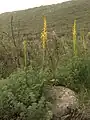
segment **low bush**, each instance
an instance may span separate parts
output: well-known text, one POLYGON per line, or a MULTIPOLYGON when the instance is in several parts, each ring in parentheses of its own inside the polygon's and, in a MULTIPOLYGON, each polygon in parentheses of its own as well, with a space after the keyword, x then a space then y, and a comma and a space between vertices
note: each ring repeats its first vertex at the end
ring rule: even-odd
POLYGON ((81 92, 79 91, 83 88, 81 87, 88 89, 90 84, 90 79, 89 81, 90 77, 90 63, 89 58, 87 59, 76 57, 75 57, 70 60, 69 61, 67 64, 68 65, 63 66, 59 68, 58 68, 56 77, 58 80, 57 85, 63 85, 69 87, 71 89, 72 89, 77 92, 81 92))
POLYGON ((8 83, 0 88, 0 119, 3 120, 49 120, 49 117, 51 117, 50 110, 50 105, 48 101, 47 102, 43 93, 44 80, 44 76, 42 72, 41 74, 40 71, 36 71, 30 68, 27 72, 27 76, 26 78, 26 74, 23 70, 19 70, 15 73, 14 73, 7 78, 8 83))

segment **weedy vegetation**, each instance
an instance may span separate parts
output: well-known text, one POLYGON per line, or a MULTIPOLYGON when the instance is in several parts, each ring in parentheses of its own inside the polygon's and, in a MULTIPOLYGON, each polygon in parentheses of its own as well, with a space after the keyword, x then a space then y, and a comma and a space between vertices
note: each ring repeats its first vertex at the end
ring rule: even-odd
MULTIPOLYGON (((56 31, 54 30, 50 30, 48 26, 48 15, 46 18, 45 14, 42 21, 43 26, 39 23, 38 22, 39 27, 41 25, 42 29, 40 33, 38 34, 34 33, 36 34, 31 33, 29 39, 27 35, 28 34, 20 34, 19 27, 17 31, 14 30, 13 19, 14 21, 13 17, 11 17, 10 26, 10 33, 4 32, 1 34, 0 43, 1 41, 0 50, 0 85, 0 120, 51 120, 52 116, 51 105, 50 101, 47 100, 45 96, 44 91, 45 86, 49 85, 64 86, 69 88, 76 92, 78 94, 79 102, 80 100, 80 105, 83 106, 81 109, 86 108, 90 106, 90 46, 89 48, 90 33, 81 29, 81 32, 79 27, 78 20, 72 20, 72 26, 70 30, 72 35, 68 37, 67 33, 63 32, 64 36, 59 37, 56 31), (72 31, 72 27, 73 27, 73 31, 72 31), (80 33, 80 35, 77 34, 80 33)), ((37 23, 37 18, 36 21, 37 23)))

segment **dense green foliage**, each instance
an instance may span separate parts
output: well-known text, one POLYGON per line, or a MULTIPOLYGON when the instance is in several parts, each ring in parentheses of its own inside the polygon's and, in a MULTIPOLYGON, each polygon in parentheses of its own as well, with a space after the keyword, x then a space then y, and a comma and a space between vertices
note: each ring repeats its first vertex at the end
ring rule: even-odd
POLYGON ((88 59, 81 58, 75 57, 77 58, 74 58, 70 60, 69 61, 67 66, 64 66, 63 71, 60 67, 60 72, 59 69, 57 73, 58 77, 59 83, 57 83, 68 87, 72 89, 77 92, 80 92, 83 87, 84 90, 84 88, 88 88, 89 90, 90 80, 89 82, 90 76, 89 77, 90 69, 90 63, 88 59), (81 86, 82 84, 82 87, 81 86))
MULTIPOLYGON (((44 74, 39 72, 41 71, 34 71, 33 69, 29 69, 27 72, 27 77, 26 79, 26 74, 23 70, 19 70, 15 73, 11 75, 7 78, 8 84, 1 86, 0 91, 0 119, 3 120, 22 120, 46 120, 46 119, 48 120, 51 115, 53 114, 50 114, 50 103, 48 101, 47 102, 43 93, 43 84, 45 77, 42 75, 44 74)), ((45 75, 46 77, 46 74, 45 75)))
MULTIPOLYGON (((4 81, 3 78, 0 82, 0 119, 9 120, 50 120, 52 116, 51 107, 51 102, 46 99, 44 90, 45 86, 50 85, 60 85, 65 86, 79 93, 79 94, 86 89, 89 91, 90 91, 89 85, 90 85, 90 62, 84 59, 80 58, 74 58, 71 60, 67 62, 69 63, 65 66, 59 66, 54 77, 55 77, 53 81, 51 81, 52 75, 52 73, 48 72, 48 68, 44 71, 41 70, 43 69, 34 69, 30 67, 29 67, 27 71, 27 75, 26 77, 26 73, 22 70, 19 69, 18 71, 12 74, 6 79, 4 84, 2 86, 2 81, 4 81)), ((88 100, 89 98, 89 96, 85 98, 84 102, 88 100)))

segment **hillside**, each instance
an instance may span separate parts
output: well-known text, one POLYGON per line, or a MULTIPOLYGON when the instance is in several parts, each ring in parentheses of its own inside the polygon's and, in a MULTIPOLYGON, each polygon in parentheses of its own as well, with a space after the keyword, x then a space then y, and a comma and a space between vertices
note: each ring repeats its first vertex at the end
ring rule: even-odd
POLYGON ((72 27, 73 21, 75 18, 77 21, 78 26, 78 30, 79 30, 84 28, 86 32, 89 31, 90 31, 90 0, 71 0, 73 1, 65 2, 60 4, 45 6, 38 7, 30 9, 25 10, 17 11, 6 13, 0 14, 0 32, 9 32, 10 30, 10 26, 11 16, 13 16, 13 23, 14 29, 16 32, 17 34, 17 29, 21 34, 28 33, 40 33, 40 32, 42 29, 42 16, 45 15, 47 16, 48 31, 53 29, 56 30, 57 33, 59 33, 59 36, 64 33, 65 34, 67 35, 68 33, 71 34, 72 27))
MULTIPOLYGON (((28 64, 29 66, 31 61, 34 67, 41 65, 42 59, 42 49, 41 45, 40 34, 43 28, 43 15, 47 16, 47 26, 49 34, 48 35, 49 46, 48 47, 50 51, 49 57, 53 55, 53 59, 56 59, 57 55, 53 53, 55 48, 56 43, 50 41, 57 39, 58 43, 57 47, 59 47, 59 53, 58 55, 60 59, 60 62, 67 59, 72 56, 73 52, 72 35, 72 26, 75 19, 77 20, 77 26, 78 38, 80 39, 82 38, 81 31, 82 30, 84 29, 86 36, 88 31, 90 31, 90 20, 89 22, 90 14, 90 1, 88 0, 73 0, 68 2, 64 2, 60 4, 51 5, 47 6, 43 6, 25 10, 10 12, 0 14, 0 64, 0 73, 1 77, 5 77, 7 76, 14 71, 19 67, 19 68, 23 67, 24 63, 24 59, 23 44, 22 45, 23 40, 27 40, 28 42, 28 47, 27 51, 28 57, 28 64), (54 37, 52 33, 53 29, 55 32, 54 37), (66 55, 65 57, 63 56, 66 55)), ((78 55, 82 55, 84 51, 82 45, 82 41, 78 41, 78 55)), ((88 44, 88 48, 90 48, 90 44, 88 44)), ((88 54, 90 53, 88 49, 88 54)))
POLYGON ((90 0, 71 0, 73 1, 65 2, 60 4, 45 6, 38 7, 30 9, 18 11, 4 13, 0 15, 0 120, 90 120, 90 31, 90 0), (45 15, 44 20, 44 27, 43 24, 43 15, 45 15), (40 35, 42 30, 42 36, 40 35), (73 31, 71 30, 73 26, 73 31))

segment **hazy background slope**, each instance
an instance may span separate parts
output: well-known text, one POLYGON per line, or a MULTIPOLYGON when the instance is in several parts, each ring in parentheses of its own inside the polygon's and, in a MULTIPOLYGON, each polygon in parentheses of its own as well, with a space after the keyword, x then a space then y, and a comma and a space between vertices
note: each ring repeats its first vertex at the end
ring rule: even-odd
POLYGON ((0 14, 0 32, 1 32, 5 31, 10 32, 10 24, 11 16, 13 16, 13 22, 14 30, 18 31, 17 30, 17 29, 19 30, 21 34, 26 33, 39 33, 42 29, 43 22, 42 20, 42 16, 45 15, 47 16, 48 30, 52 30, 53 29, 57 31, 57 33, 61 33, 67 34, 67 33, 71 34, 72 26, 74 18, 75 19, 77 20, 78 28, 79 30, 84 28, 86 32, 89 31, 90 31, 90 0, 73 0, 71 1, 62 3, 62 4, 51 5, 47 6, 43 6, 30 9, 19 11, 6 13, 0 14))

